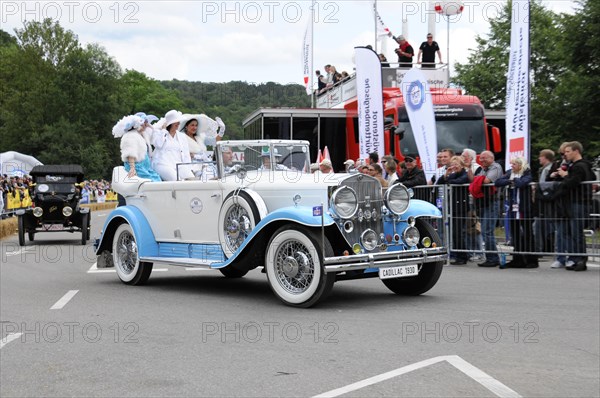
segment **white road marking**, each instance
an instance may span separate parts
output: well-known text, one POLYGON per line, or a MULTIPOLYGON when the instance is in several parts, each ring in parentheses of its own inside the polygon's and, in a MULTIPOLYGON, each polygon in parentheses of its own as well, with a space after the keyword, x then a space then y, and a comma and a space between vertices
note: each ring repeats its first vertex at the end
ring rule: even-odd
POLYGON ((21 254, 23 249, 19 249, 19 250, 12 252, 7 252, 6 251, 5 256, 8 257, 19 255, 21 254))
POLYGON ((79 290, 70 290, 59 300, 49 309, 53 310, 57 310, 61 309, 77 294, 79 290))
POLYGON ((23 333, 12 333, 14 334, 9 334, 1 339, 0 340, 0 349, 1 349, 6 345, 11 342, 19 338, 22 334, 23 333))
POLYGON ((333 390, 318 395, 313 398, 332 397, 336 397, 401 375, 441 362, 446 361, 480 384, 499 397, 521 398, 521 396, 516 392, 484 372, 469 363, 460 357, 455 355, 441 356, 429 359, 388 372, 333 390))
POLYGON ((117 272, 113 269, 98 269, 97 266, 97 262, 93 264, 87 272, 88 273, 110 273, 117 272))
MULTIPOLYGON (((116 271, 114 268, 110 268, 98 269, 97 266, 97 262, 90 267, 90 269, 86 272, 89 273, 116 273, 116 271)), ((165 272, 169 270, 166 268, 155 268, 154 267, 153 272, 165 272)))

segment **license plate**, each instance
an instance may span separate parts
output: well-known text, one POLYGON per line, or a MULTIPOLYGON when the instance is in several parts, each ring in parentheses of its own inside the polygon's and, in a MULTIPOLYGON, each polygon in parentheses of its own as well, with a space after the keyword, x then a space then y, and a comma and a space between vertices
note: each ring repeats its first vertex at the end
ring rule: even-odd
POLYGON ((386 279, 407 277, 414 276, 418 275, 418 265, 407 265, 394 267, 384 268, 379 268, 379 275, 380 279, 386 279))
POLYGON ((60 231, 64 230, 64 226, 61 224, 44 224, 43 228, 47 231, 60 231))

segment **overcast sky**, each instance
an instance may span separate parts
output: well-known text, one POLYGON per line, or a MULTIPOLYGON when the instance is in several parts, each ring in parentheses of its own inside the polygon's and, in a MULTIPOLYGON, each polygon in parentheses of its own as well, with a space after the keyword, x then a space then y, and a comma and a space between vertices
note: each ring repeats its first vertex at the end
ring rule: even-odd
MULTIPOLYGON (((0 29, 13 33, 14 28, 22 27, 22 20, 59 19, 62 26, 75 32, 82 43, 97 42, 125 69, 134 69, 160 81, 173 79, 210 82, 223 82, 238 80, 254 83, 273 81, 280 83, 302 83, 301 50, 302 39, 310 16, 311 1, 110 1, 0 1, 0 29)), ((359 1, 317 1, 314 29, 314 64, 316 70, 328 63, 335 65, 339 71, 353 72, 352 54, 355 46, 370 44, 375 47, 374 21, 371 0, 359 1)), ((450 24, 450 62, 466 62, 469 48, 475 48, 475 36, 488 32, 489 19, 494 17, 505 2, 487 1, 464 1, 465 10, 460 17, 454 17, 450 24)), ((402 32, 402 14, 408 15, 408 40, 416 50, 426 36, 428 2, 378 0, 377 7, 382 19, 396 36, 402 32)), ((447 62, 447 21, 440 18, 436 25, 435 39, 442 49, 443 61, 447 62)), ((556 12, 573 12, 574 2, 565 0, 551 0, 542 2, 556 12)), ((393 51, 395 43, 387 38, 383 47, 390 61, 397 61, 393 51)))

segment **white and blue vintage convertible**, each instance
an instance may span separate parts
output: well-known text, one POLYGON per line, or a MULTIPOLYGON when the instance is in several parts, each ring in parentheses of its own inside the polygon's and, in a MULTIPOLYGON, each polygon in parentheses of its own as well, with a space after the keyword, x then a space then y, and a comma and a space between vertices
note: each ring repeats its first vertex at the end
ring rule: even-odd
POLYGON ((112 187, 125 198, 126 204, 118 207, 110 214, 96 243, 99 267, 115 267, 119 278, 126 284, 139 285, 148 281, 154 264, 166 264, 219 270, 225 277, 237 278, 262 265, 272 292, 287 305, 309 308, 326 297, 336 281, 377 277, 392 291, 401 295, 419 295, 431 289, 440 277, 448 253, 430 221, 441 218, 439 210, 429 203, 411 198, 411 192, 399 183, 384 191, 377 179, 361 174, 309 174, 309 143, 305 141, 263 140, 258 141, 221 141, 215 147, 216 162, 181 166, 194 168, 195 180, 159 182, 130 178, 121 166, 114 169, 112 187))

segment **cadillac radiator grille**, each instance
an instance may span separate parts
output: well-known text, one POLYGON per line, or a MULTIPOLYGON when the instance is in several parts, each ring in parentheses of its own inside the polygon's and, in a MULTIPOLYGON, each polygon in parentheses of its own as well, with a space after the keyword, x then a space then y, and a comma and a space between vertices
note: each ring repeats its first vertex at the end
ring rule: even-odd
POLYGON ((353 189, 357 195, 358 203, 358 209, 355 215, 351 219, 355 227, 350 231, 344 228, 344 221, 340 220, 339 226, 349 244, 351 245, 360 241, 360 236, 365 230, 370 229, 374 231, 379 237, 383 231, 383 226, 381 210, 383 205, 382 187, 377 179, 361 174, 356 174, 342 181, 339 186, 347 186, 353 189))

